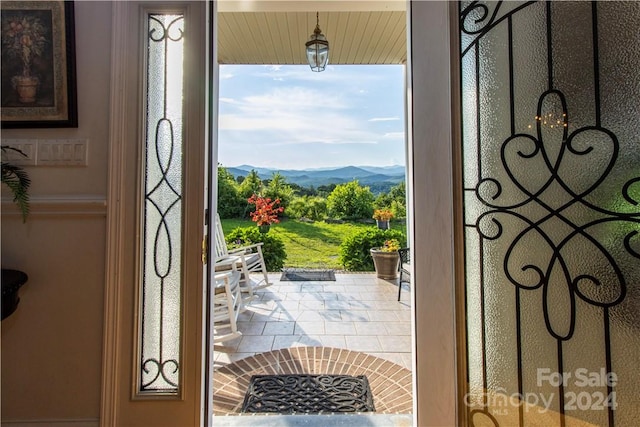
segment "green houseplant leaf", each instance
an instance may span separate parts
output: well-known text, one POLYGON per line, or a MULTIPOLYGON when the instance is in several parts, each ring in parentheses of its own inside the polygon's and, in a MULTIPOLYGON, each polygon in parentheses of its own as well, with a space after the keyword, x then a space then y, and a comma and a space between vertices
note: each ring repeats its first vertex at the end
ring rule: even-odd
MULTIPOLYGON (((25 223, 29 212, 29 195, 28 190, 31 183, 30 179, 26 171, 21 167, 10 163, 6 161, 1 161, 1 182, 7 185, 14 197, 13 200, 21 211, 23 220, 25 223)), ((2 153, 6 153, 9 150, 15 151, 26 157, 26 154, 20 150, 16 148, 8 146, 1 146, 2 153)))

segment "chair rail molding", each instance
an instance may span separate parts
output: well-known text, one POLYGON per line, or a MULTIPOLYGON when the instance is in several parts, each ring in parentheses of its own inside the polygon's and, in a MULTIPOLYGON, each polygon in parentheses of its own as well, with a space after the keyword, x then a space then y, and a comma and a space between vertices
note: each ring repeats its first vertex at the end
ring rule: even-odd
MULTIPOLYGON (((106 216, 107 210, 107 203, 104 196, 88 195, 67 195, 63 196, 53 195, 48 196, 31 196, 29 204, 30 208, 29 218, 47 216, 97 216, 102 217, 106 216)), ((22 214, 11 198, 7 197, 1 199, 2 216, 21 216, 22 214)))
POLYGON ((98 419, 90 418, 82 418, 80 419, 43 419, 24 421, 2 420, 2 427, 97 427, 101 424, 98 419))

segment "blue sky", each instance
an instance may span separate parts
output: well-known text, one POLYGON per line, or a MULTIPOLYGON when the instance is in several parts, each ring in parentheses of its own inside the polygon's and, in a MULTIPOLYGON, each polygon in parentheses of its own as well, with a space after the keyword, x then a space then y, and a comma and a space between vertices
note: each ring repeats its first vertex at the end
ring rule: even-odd
POLYGON ((404 132, 404 67, 400 65, 328 65, 324 72, 312 72, 308 65, 220 65, 219 112, 219 162, 226 167, 248 164, 255 166, 283 169, 299 169, 344 166, 385 166, 405 164, 404 132))

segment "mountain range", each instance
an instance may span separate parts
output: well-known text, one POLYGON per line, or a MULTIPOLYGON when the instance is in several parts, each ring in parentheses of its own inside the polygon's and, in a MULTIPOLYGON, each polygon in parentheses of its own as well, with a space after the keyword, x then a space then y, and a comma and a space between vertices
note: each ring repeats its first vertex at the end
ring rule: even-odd
POLYGON ((348 166, 333 168, 323 168, 296 170, 276 169, 246 165, 225 168, 235 177, 246 176, 251 170, 255 170, 262 180, 271 178, 274 173, 278 172, 287 179, 287 182, 296 184, 303 187, 316 187, 349 182, 357 179, 361 185, 370 187, 371 191, 375 194, 383 192, 388 192, 390 188, 405 180, 405 167, 398 165, 384 167, 368 166, 348 166))

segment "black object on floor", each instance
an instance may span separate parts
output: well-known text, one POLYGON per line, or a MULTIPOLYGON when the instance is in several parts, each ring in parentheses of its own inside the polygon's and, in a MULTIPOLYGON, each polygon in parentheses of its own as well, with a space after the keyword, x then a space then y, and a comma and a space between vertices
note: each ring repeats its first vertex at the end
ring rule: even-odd
POLYGON ((241 412, 246 413, 266 413, 289 414, 302 413, 306 414, 375 412, 372 393, 366 376, 293 374, 285 375, 253 375, 246 393, 241 412))
POLYGON ((289 268, 287 269, 283 269, 283 272, 281 276, 280 281, 336 281, 334 269, 324 270, 302 269, 297 269, 289 268))
POLYGON ((1 319, 3 320, 12 314, 16 309, 20 300, 18 293, 19 289, 27 282, 28 278, 27 274, 18 270, 6 269, 2 268, 1 271, 1 296, 2 300, 1 307, 1 319))

